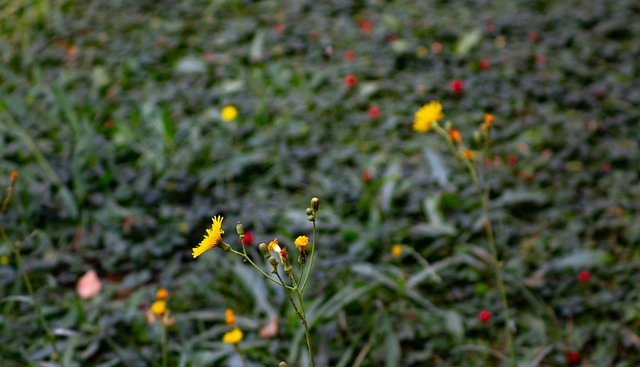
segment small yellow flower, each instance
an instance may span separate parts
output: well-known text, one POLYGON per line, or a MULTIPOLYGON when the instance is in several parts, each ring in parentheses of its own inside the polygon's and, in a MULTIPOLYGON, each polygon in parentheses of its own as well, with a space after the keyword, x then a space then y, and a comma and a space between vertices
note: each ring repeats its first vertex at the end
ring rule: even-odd
POLYGON ((157 300, 166 300, 168 297, 169 296, 169 292, 165 289, 164 288, 160 288, 156 293, 156 296, 157 300))
POLYGON ((2 255, 4 256, 0 257, 0 265, 1 263, 4 267, 5 266, 9 264, 9 257, 6 255, 2 255))
POLYGON ((280 249, 277 238, 274 239, 274 240, 269 243, 268 248, 270 252, 277 252, 279 253, 281 251, 281 247, 280 249))
POLYGON ((305 252, 309 242, 309 240, 307 236, 299 236, 295 239, 294 244, 300 251, 301 252, 305 252))
POLYGON ((451 128, 449 131, 449 135, 451 139, 454 143, 460 143, 461 141, 461 135, 459 130, 455 128, 451 128))
POLYGON ((151 307, 151 310, 154 315, 161 316, 166 312, 166 301, 162 300, 158 300, 153 303, 151 307))
POLYGON ((485 114, 484 120, 484 124, 487 128, 491 126, 494 120, 494 116, 491 114, 485 114))
POLYGON ((243 338, 243 334, 241 330, 238 328, 234 328, 230 331, 225 333, 223 337, 223 342, 225 343, 232 344, 236 344, 240 342, 243 338))
POLYGON ((442 107, 441 103, 437 101, 431 101, 423 106, 415 113, 415 117, 413 127, 414 130, 420 132, 427 132, 431 130, 432 124, 436 123, 443 118, 442 107))
POLYGON ((193 248, 192 256, 195 258, 199 256, 206 251, 219 245, 223 244, 221 236, 225 231, 221 229, 221 225, 224 218, 221 216, 216 216, 212 218, 212 225, 211 229, 206 229, 207 234, 205 235, 203 240, 199 243, 198 247, 193 248))
POLYGON ((230 326, 234 326, 235 324, 235 317, 234 313, 232 309, 227 309, 225 312, 225 318, 226 324, 230 326))
POLYGON ((224 121, 228 121, 228 122, 232 121, 236 119, 238 115, 238 111, 236 107, 232 105, 228 105, 224 107, 223 107, 221 111, 221 117, 224 121))
POLYGON ((402 254, 403 250, 403 249, 402 245, 398 244, 394 245, 393 245, 391 249, 391 252, 393 256, 398 257, 402 254))
POLYGON ((426 57, 428 53, 428 49, 426 47, 422 46, 421 46, 416 49, 416 54, 418 58, 422 58, 426 57))

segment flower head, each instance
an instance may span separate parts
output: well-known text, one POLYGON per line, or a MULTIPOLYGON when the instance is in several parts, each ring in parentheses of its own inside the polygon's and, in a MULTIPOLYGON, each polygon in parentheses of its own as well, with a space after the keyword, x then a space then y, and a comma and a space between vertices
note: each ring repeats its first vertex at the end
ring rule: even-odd
POLYGON ((376 119, 380 117, 380 109, 376 106, 371 106, 368 110, 367 112, 370 118, 372 119, 376 119))
POLYGON ((413 127, 414 130, 420 132, 427 132, 431 130, 432 124, 436 123, 443 118, 442 107, 441 103, 437 101, 431 101, 423 106, 415 113, 415 117, 413 127))
POLYGON ((403 249, 402 245, 398 244, 391 246, 391 252, 393 256, 398 257, 402 254, 403 250, 403 249))
POLYGON ((11 183, 13 183, 17 180, 18 176, 18 172, 16 171, 12 171, 10 175, 10 179, 11 183))
POLYGON ((221 235, 224 234, 224 230, 221 229, 221 225, 224 218, 221 216, 216 216, 212 218, 212 225, 211 229, 206 230, 207 233, 197 247, 193 248, 192 256, 195 258, 199 256, 206 251, 217 246, 221 246, 227 252, 230 246, 223 242, 221 235))
POLYGON ((494 120, 494 116, 491 114, 485 114, 484 119, 484 123, 482 124, 482 128, 485 129, 486 129, 490 128, 494 120))
POLYGON ((160 288, 156 293, 156 296, 157 300, 166 300, 168 297, 169 296, 169 292, 165 289, 164 288, 160 288))
POLYGON ((233 328, 231 331, 227 332, 223 335, 223 341, 224 343, 233 344, 237 344, 243 339, 243 335, 242 331, 238 328, 233 328))
POLYGON ((487 310, 482 310, 479 314, 478 318, 480 322, 484 323, 489 321, 491 318, 491 312, 487 310))
POLYGON ((225 312, 225 318, 226 324, 230 326, 234 326, 235 324, 235 318, 234 313, 232 309, 227 309, 225 312))
POLYGON ((344 79, 344 83, 348 88, 352 88, 356 86, 357 82, 357 78, 356 76, 352 74, 348 74, 344 79))
POLYGON ((459 130, 455 128, 451 128, 449 131, 449 135, 451 139, 454 143, 460 143, 461 141, 461 135, 459 130))
POLYGON ((157 300, 152 304, 151 309, 152 313, 157 316, 162 316, 166 311, 166 301, 162 300, 157 300))
POLYGON ((236 107, 232 105, 227 105, 226 107, 225 105, 221 111, 221 117, 224 121, 228 121, 228 122, 232 121, 236 119, 238 115, 238 111, 236 107))
POLYGON ((268 246, 268 250, 271 252, 276 252, 280 253, 281 249, 278 244, 278 242, 277 238, 273 238, 275 239, 269 243, 268 246))
POLYGON ((580 282, 587 282, 590 278, 590 272, 586 270, 584 270, 579 272, 578 278, 580 282))
POLYGON ((464 90, 464 85, 462 80, 458 79, 455 79, 451 81, 450 86, 451 91, 455 94, 459 94, 463 92, 464 90))
POLYGON ((301 252, 305 252, 309 242, 309 240, 307 236, 299 236, 295 239, 294 244, 300 251, 301 252))

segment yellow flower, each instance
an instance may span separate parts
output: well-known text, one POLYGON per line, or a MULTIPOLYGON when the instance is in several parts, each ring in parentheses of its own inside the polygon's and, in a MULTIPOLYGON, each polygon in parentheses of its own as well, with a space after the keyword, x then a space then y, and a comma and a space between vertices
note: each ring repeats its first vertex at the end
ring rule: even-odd
POLYGON ((305 252, 309 242, 309 240, 307 236, 299 236, 295 239, 294 244, 301 252, 305 252))
POLYGON ((0 256, 0 264, 5 265, 5 266, 9 264, 9 257, 5 255, 4 254, 1 258, 0 256))
POLYGON ((238 115, 238 111, 236 107, 231 105, 226 105, 221 111, 221 117, 224 121, 228 121, 228 122, 232 121, 236 119, 238 115))
POLYGON ((463 149, 460 154, 461 154, 462 157, 467 160, 473 160, 477 159, 478 155, 478 153, 474 151, 472 151, 468 149, 463 149))
POLYGON ((234 313, 232 309, 227 309, 225 312, 225 317, 227 325, 231 326, 235 325, 235 318, 234 313))
POLYGON ((268 248, 270 252, 277 252, 279 253, 281 249, 280 249, 277 238, 274 239, 274 240, 269 243, 268 248))
POLYGON ((403 250, 403 249, 402 245, 398 244, 394 245, 393 245, 391 249, 391 252, 393 256, 398 257, 402 254, 403 250))
POLYGON ((153 314, 159 316, 163 315, 166 311, 166 301, 162 300, 158 300, 153 303, 151 307, 151 310, 153 314))
POLYGON ((243 338, 243 334, 241 330, 238 328, 234 328, 230 331, 225 333, 223 337, 223 342, 225 343, 232 344, 236 344, 240 342, 243 338))
POLYGON ((221 216, 216 216, 212 218, 212 225, 211 229, 206 230, 207 233, 204 238, 197 247, 193 248, 192 256, 195 258, 199 256, 206 251, 217 246, 222 245, 226 245, 222 240, 221 235, 224 234, 224 230, 221 229, 221 225, 224 218, 221 216))
POLYGON ((437 101, 431 101, 423 106, 415 113, 415 117, 413 127, 414 130, 420 132, 427 132, 431 130, 433 123, 437 123, 439 120, 443 118, 442 107, 441 103, 437 101))
POLYGON ((169 292, 165 289, 164 288, 160 288, 156 293, 156 296, 157 300, 166 300, 168 297, 169 296, 169 292))

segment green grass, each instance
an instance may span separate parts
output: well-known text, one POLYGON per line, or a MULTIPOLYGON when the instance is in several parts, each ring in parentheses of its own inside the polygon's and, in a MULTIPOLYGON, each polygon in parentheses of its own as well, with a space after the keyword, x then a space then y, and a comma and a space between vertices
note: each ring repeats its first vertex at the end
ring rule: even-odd
MULTIPOLYGON (((640 9, 632 0, 596 3, 584 1, 430 2, 138 1, 134 2, 10 1, 0 11, 0 185, 7 188, 11 171, 20 172, 13 201, 0 220, 11 241, 23 241, 22 256, 49 327, 54 330, 64 366, 160 366, 160 330, 144 317, 158 287, 167 287, 176 324, 169 331, 170 366, 239 365, 232 347, 221 343, 225 308, 233 308, 246 339, 240 344, 253 365, 275 366, 284 359, 292 366, 307 366, 304 333, 283 293, 241 262, 216 250, 191 260, 191 250, 200 240, 213 215, 223 215, 227 241, 237 248, 233 227, 240 220, 255 238, 250 256, 261 259, 255 245, 277 237, 293 251, 293 239, 312 230, 304 212, 311 195, 320 197, 318 257, 305 297, 318 366, 502 366, 494 351, 505 353, 503 321, 475 188, 440 138, 411 131, 414 112, 427 101, 437 99, 469 145, 486 112, 496 115, 493 131, 496 164, 490 174, 490 209, 505 270, 505 281, 516 328, 515 341, 520 366, 567 366, 566 352, 579 350, 583 366, 638 366, 640 327, 637 212, 639 151, 637 125, 640 115, 639 69, 640 9), (103 292, 89 301, 76 296, 75 283, 88 269, 95 269, 103 282, 103 292), (406 250, 400 259, 390 254, 392 244, 404 244, 436 268, 437 277, 406 250), (280 320, 278 335, 269 341, 258 336, 259 330, 277 316, 280 320), (218 116, 223 106, 231 104, 239 108, 239 119, 227 123, 218 116), (458 96, 449 90, 452 79, 462 79, 465 91, 458 96), (494 314, 489 323, 479 323, 477 314, 485 308, 494 314), (350 73, 359 79, 355 88, 347 88, 342 80, 350 73), (380 118, 372 119, 366 114, 370 106, 380 107, 380 118), (365 18, 374 25, 370 34, 358 28, 365 18), (580 284, 577 273, 590 270, 590 280, 580 284), (355 61, 344 60, 348 49, 356 53, 355 61), (478 66, 483 58, 491 63, 486 71, 478 66), (432 51, 436 41, 442 45, 442 53, 432 51)), ((0 266, 0 361, 2 366, 43 365, 52 353, 11 252, 11 242, 2 241, 0 251, 10 262, 0 266)))

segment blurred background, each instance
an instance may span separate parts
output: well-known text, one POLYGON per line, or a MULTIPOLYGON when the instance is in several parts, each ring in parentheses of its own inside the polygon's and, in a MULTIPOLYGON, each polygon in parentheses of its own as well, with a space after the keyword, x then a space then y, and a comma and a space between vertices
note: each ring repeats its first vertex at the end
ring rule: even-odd
MULTIPOLYGON (((0 9, 0 185, 7 188, 12 170, 20 173, 12 203, 1 220, 11 241, 21 241, 24 263, 67 366, 160 366, 159 328, 144 317, 159 287, 168 288, 175 324, 169 331, 170 366, 239 366, 241 361, 231 346, 222 343, 225 308, 232 308, 246 337, 241 344, 252 366, 307 365, 304 335, 283 293, 235 257, 214 249, 195 260, 190 257, 214 215, 224 215, 225 241, 240 249, 233 226, 240 220, 253 237, 248 252, 258 260, 257 244, 277 238, 292 249, 293 238, 312 233, 304 211, 313 195, 322 199, 318 220, 318 259, 306 295, 319 366, 500 366, 505 347, 499 295, 494 282, 477 193, 462 165, 438 136, 412 131, 413 113, 430 99, 442 102, 446 120, 458 128, 469 147, 486 113, 493 113, 493 156, 477 162, 491 191, 491 209, 516 328, 516 343, 520 366, 636 366, 640 364, 639 142, 640 94, 640 7, 637 1, 400 1, 251 1, 229 0, 134 1, 8 0, 0 9), (91 269, 96 272, 102 288, 91 297, 79 297, 77 280, 91 269), (493 313, 489 323, 477 319, 482 309, 493 313), (390 251, 393 245, 403 245, 400 253, 390 251)), ((8 241, 0 246, 0 360, 3 366, 47 365, 52 350, 34 312, 8 241)))

